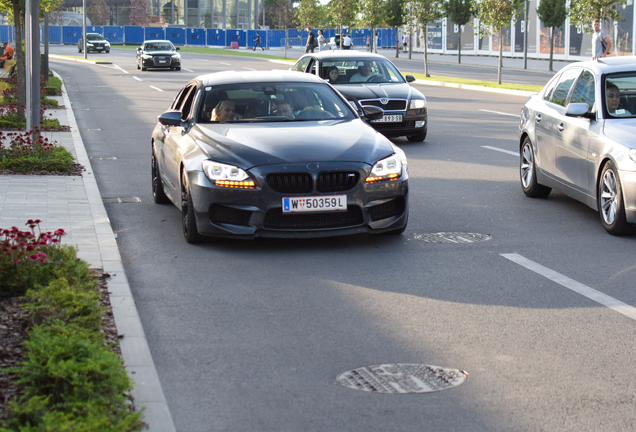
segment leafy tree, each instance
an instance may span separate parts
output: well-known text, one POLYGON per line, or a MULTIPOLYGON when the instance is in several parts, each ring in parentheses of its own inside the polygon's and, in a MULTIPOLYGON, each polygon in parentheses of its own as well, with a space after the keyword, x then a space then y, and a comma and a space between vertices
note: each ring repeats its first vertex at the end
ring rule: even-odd
POLYGON ((131 25, 145 25, 148 21, 148 4, 147 0, 130 0, 130 9, 129 20, 131 25))
MULTIPOLYGON (((339 32, 342 36, 342 24, 351 26, 351 24, 355 21, 358 11, 358 0, 331 0, 329 3, 329 10, 332 24, 339 26, 339 32)), ((341 36, 340 41, 340 47, 342 48, 343 39, 341 36)))
POLYGON ((444 17, 443 15, 442 3, 438 0, 413 0, 405 4, 403 11, 409 31, 413 31, 418 24, 422 27, 424 35, 424 57, 425 73, 429 77, 428 68, 427 55, 428 37, 427 24, 430 22, 434 22, 444 17))
POLYGON ((556 29, 564 25, 564 23, 566 16, 566 0, 541 0, 539 7, 536 10, 538 16, 546 27, 550 28, 550 53, 549 70, 553 72, 553 57, 554 35, 556 29))
POLYGON ((110 11, 108 6, 104 0, 92 0, 92 4, 88 7, 88 16, 94 26, 95 25, 102 26, 107 24, 110 17, 110 11))
MULTIPOLYGON (((404 25, 404 18, 403 11, 405 0, 387 0, 384 4, 384 11, 385 21, 388 26, 395 29, 396 38, 398 34, 398 28, 404 25)), ((396 58, 400 57, 399 56, 399 45, 400 44, 396 43, 396 58)))
POLYGON ((568 14, 571 20, 571 24, 581 28, 588 33, 593 33, 592 23, 597 19, 601 21, 608 20, 620 20, 621 15, 618 9, 621 6, 626 5, 626 0, 578 0, 570 2, 568 14))
POLYGON ((481 0, 477 5, 478 16, 480 20, 480 35, 498 33, 499 37, 499 51, 498 74, 498 83, 501 84, 503 49, 503 28, 509 27, 513 16, 519 15, 523 9, 523 0, 481 0))
POLYGON ((458 58, 458 63, 461 63, 461 52, 462 42, 461 44, 462 27, 466 25, 472 18, 474 7, 472 0, 446 0, 444 4, 444 10, 447 17, 455 24, 459 26, 458 58))
POLYGON ((299 6, 296 8, 295 15, 295 21, 299 27, 304 29, 308 27, 313 28, 319 23, 320 15, 320 8, 317 0, 300 0, 299 6))
MULTIPOLYGON (((265 18, 265 25, 267 25, 271 28, 277 28, 281 29, 294 27, 295 15, 295 11, 290 1, 288 0, 265 0, 264 4, 265 18)), ((262 9, 259 13, 259 22, 263 24, 263 12, 262 9)))
POLYGON ((371 26, 371 47, 372 51, 377 52, 377 39, 375 36, 377 27, 384 22, 385 17, 384 14, 385 9, 384 7, 384 0, 360 0, 360 8, 359 23, 364 26, 371 26))

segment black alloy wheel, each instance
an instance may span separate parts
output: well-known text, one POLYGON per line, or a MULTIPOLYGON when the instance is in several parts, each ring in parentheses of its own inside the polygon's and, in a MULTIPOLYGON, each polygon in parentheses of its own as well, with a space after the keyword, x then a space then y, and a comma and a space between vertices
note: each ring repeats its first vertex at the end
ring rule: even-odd
POLYGON ((548 196, 552 189, 538 183, 536 177, 536 167, 533 147, 529 137, 525 137, 522 147, 520 157, 520 177, 522 189, 526 196, 533 198, 543 198, 548 196))
POLYGON ((166 196, 161 178, 161 175, 157 166, 156 153, 155 149, 153 144, 153 149, 151 157, 151 167, 152 189, 153 199, 156 203, 161 204, 165 204, 170 202, 167 196, 166 196))
POLYGON ((184 237, 187 243, 194 244, 202 243, 204 241, 204 237, 198 233, 198 232, 194 210, 186 173, 184 168, 182 175, 182 184, 181 186, 182 190, 181 194, 182 198, 182 222, 184 237))

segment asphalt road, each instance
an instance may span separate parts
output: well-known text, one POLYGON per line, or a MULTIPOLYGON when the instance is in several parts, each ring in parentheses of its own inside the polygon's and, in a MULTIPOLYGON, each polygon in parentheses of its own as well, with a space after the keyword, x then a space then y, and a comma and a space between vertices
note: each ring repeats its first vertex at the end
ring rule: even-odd
POLYGON ((114 50, 108 55, 115 65, 89 65, 53 60, 50 66, 63 77, 103 197, 140 197, 140 203, 106 204, 157 369, 178 431, 587 431, 636 429, 636 381, 633 372, 636 321, 565 287, 577 284, 550 281, 541 266, 530 270, 511 260, 521 257, 632 306, 636 307, 634 237, 619 238, 606 235, 595 211, 556 192, 546 199, 525 198, 518 181, 517 129, 523 97, 423 86, 429 105, 429 135, 424 143, 394 140, 409 156, 411 214, 408 228, 402 236, 359 236, 314 240, 219 241, 199 246, 187 245, 181 236, 180 213, 174 206, 153 204, 150 186, 150 134, 158 116, 190 78, 202 73, 223 70, 270 69, 284 66, 250 58, 184 54, 182 72, 136 71, 133 51, 114 50), (454 389, 420 395, 383 395, 350 390, 335 383, 338 374, 359 367, 388 363, 417 363, 468 371, 467 381, 454 389), (472 243, 429 243, 417 239, 440 231, 492 235, 492 240, 472 243))

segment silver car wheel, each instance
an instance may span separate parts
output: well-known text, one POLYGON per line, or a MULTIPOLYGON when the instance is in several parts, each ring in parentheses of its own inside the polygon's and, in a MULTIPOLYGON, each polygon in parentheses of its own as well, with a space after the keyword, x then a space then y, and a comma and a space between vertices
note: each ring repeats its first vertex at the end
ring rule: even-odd
POLYGON ((603 175, 600 195, 601 207, 601 212, 605 223, 609 225, 613 224, 616 217, 617 205, 617 195, 618 197, 617 183, 614 171, 610 169, 605 171, 603 175))
POLYGON ((534 168, 533 153, 530 142, 526 142, 523 147, 522 153, 521 170, 521 176, 523 187, 527 189, 530 187, 533 178, 534 172, 534 168))

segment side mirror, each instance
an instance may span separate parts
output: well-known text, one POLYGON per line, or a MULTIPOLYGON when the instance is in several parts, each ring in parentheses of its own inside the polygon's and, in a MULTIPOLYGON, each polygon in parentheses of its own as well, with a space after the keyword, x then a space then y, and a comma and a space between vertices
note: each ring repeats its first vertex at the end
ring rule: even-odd
POLYGON ((377 120, 381 119, 384 115, 384 110, 381 108, 373 106, 365 106, 364 108, 363 106, 364 118, 368 121, 377 120))
POLYGON ((158 116, 159 123, 165 126, 181 126, 181 113, 176 111, 168 111, 158 116))
POLYGON ((142 50, 141 46, 140 48, 139 46, 137 49, 137 52, 141 52, 142 50))
POLYGON ((180 47, 176 47, 176 50, 179 51, 180 49, 180 47))
POLYGON ((415 81, 416 80, 414 76, 412 75, 406 75, 405 77, 407 82, 410 83, 415 81))
POLYGON ((588 112, 589 107, 587 103, 571 103, 567 106, 565 115, 571 117, 582 117, 591 119, 596 120, 596 114, 588 112))

